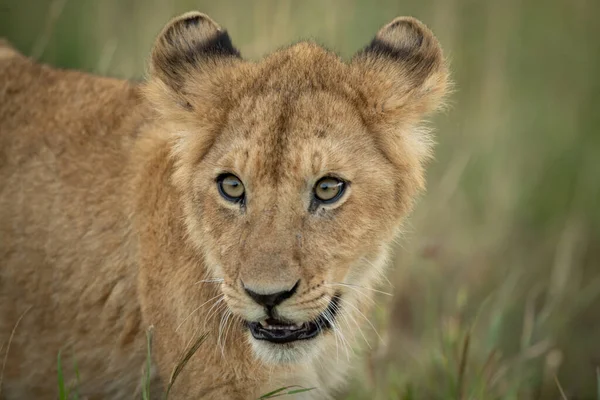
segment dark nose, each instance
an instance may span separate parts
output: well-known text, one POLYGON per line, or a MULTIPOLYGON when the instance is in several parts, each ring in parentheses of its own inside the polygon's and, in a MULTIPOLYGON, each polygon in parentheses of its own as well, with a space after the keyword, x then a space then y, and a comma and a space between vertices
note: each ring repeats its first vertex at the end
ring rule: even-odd
POLYGON ((282 291, 276 293, 266 294, 260 294, 255 292, 244 286, 246 292, 255 302, 268 308, 271 308, 277 306, 285 300, 291 297, 296 291, 300 282, 298 280, 290 290, 282 291))

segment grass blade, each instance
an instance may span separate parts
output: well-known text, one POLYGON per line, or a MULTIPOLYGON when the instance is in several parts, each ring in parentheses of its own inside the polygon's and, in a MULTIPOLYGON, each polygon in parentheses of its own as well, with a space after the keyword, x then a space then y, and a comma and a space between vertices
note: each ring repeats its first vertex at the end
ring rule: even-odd
POLYGON ((596 374, 597 392, 597 400, 600 400, 600 368, 599 366, 596 370, 596 374))
POLYGON ((150 400, 150 379, 151 363, 152 343, 153 327, 149 327, 146 333, 147 339, 147 349, 146 366, 144 375, 144 379, 142 393, 143 400, 150 400))
POLYGON ((275 390, 271 392, 265 394, 260 397, 259 400, 266 399, 283 396, 288 395, 296 394, 310 391, 316 388, 303 388, 296 385, 284 387, 275 390), (298 388, 300 389, 288 390, 292 388, 298 388))
POLYGON ((282 387, 284 388, 280 388, 273 391, 265 394, 260 397, 260 399, 265 399, 274 397, 274 395, 275 395, 282 392, 287 389, 289 388, 287 387, 282 387))
POLYGON ((555 382, 560 393, 561 397, 562 400, 568 400, 568 399, 556 375, 554 376, 555 382))
POLYGON ((80 381, 80 374, 78 368, 77 362, 75 358, 74 358, 73 362, 73 366, 75 373, 76 376, 75 389, 73 396, 73 400, 78 400, 79 398, 78 389, 79 391, 80 381))
POLYGON ((206 334, 201 334, 190 349, 184 356, 180 362, 176 365, 171 375, 165 394, 165 400, 167 399, 174 384, 178 376, 181 372, 185 366, 196 352, 200 346, 206 339, 208 335, 206 334))
POLYGON ((61 353, 59 349, 57 360, 57 368, 58 382, 59 396, 59 400, 67 400, 68 398, 68 394, 65 387, 64 376, 62 368, 61 353))
POLYGON ((457 399, 463 399, 464 393, 465 383, 465 379, 468 357, 469 348, 470 342, 470 331, 466 331, 463 341, 462 350, 460 356, 458 372, 457 385, 457 399))

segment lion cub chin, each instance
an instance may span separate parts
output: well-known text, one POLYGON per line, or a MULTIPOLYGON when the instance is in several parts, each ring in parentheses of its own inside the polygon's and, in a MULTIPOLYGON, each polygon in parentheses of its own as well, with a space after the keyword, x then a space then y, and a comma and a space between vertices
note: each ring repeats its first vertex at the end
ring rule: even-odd
MULTIPOLYGON (((142 389, 140 380, 147 353, 146 330, 151 329, 152 398, 168 389, 172 399, 252 399, 282 386, 295 385, 315 389, 297 394, 298 398, 330 398, 342 385, 356 346, 372 339, 369 312, 388 257, 388 251, 415 199, 425 186, 424 168, 431 155, 431 138, 420 122, 443 103, 448 84, 448 70, 437 40, 425 25, 411 17, 398 17, 383 27, 367 45, 346 62, 313 42, 300 42, 278 50, 258 61, 245 60, 233 45, 227 31, 201 12, 189 12, 170 21, 158 36, 150 56, 147 80, 136 83, 57 69, 35 63, 0 42, 0 322, 0 358, 7 361, 0 383, 0 398, 55 398, 56 357, 60 350, 64 367, 76 360, 79 376, 76 389, 81 397, 124 399, 142 389)), ((65 381, 75 380, 75 370, 64 368, 65 381)))

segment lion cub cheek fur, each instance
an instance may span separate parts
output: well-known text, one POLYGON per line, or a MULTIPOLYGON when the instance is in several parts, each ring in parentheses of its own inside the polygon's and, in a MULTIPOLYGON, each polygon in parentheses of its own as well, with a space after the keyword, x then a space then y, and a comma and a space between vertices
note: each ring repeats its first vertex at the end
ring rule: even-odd
POLYGON ((424 167, 431 154, 431 142, 420 120, 439 107, 447 90, 448 72, 439 44, 429 29, 413 18, 397 18, 382 28, 368 45, 347 62, 315 44, 303 42, 279 50, 257 62, 245 61, 233 46, 227 32, 203 13, 189 12, 169 22, 157 38, 151 54, 148 80, 141 85, 38 66, 0 43, 0 133, 0 349, 18 322, 18 336, 13 340, 1 393, 7 400, 25 397, 52 398, 57 351, 68 345, 77 360, 82 382, 80 394, 95 398, 128 398, 138 385, 144 358, 145 329, 153 326, 153 356, 158 378, 166 385, 175 366, 197 338, 207 331, 206 340, 187 364, 171 390, 172 399, 250 399, 282 386, 295 385, 318 388, 297 398, 329 398, 343 385, 350 358, 338 341, 353 345, 357 336, 348 320, 364 326, 373 291, 382 276, 389 246, 425 184, 424 167), (241 322, 263 312, 239 288, 239 280, 266 288, 301 281, 299 294, 280 311, 292 319, 307 320, 317 317, 324 307, 299 307, 317 294, 329 298, 340 289, 344 298, 337 327, 340 336, 330 332, 286 350, 253 340, 241 322), (351 183, 341 206, 310 213, 310 188, 315 179, 331 171, 342 171, 351 183), (242 172, 251 197, 244 212, 224 203, 216 190, 215 175, 225 170, 242 172), (352 291, 329 282, 344 283, 364 288, 352 291), (222 278, 222 283, 198 283, 222 278))

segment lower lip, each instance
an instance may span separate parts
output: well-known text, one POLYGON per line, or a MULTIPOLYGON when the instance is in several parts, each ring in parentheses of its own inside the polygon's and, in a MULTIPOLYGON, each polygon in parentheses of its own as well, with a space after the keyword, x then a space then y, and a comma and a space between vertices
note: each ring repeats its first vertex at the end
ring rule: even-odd
POLYGON ((263 340, 279 344, 289 343, 294 341, 311 339, 317 336, 327 326, 321 326, 314 322, 307 323, 302 328, 293 330, 287 329, 267 329, 261 326, 261 324, 257 322, 249 322, 248 327, 253 337, 258 340, 263 340))
MULTIPOLYGON (((321 332, 331 328, 331 324, 322 314, 316 320, 306 323, 299 329, 266 329, 258 322, 247 322, 247 326, 255 339, 267 341, 278 344, 283 344, 301 340, 307 340, 317 337, 321 332)), ((327 309, 327 313, 330 317, 331 322, 335 319, 336 314, 339 307, 339 294, 333 295, 333 297, 327 309)))

